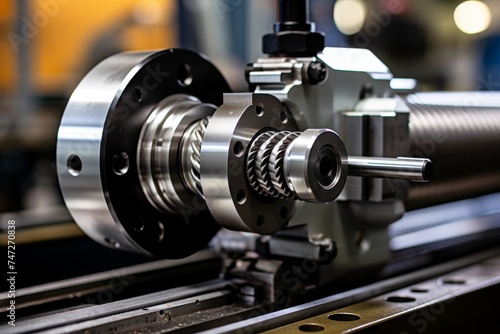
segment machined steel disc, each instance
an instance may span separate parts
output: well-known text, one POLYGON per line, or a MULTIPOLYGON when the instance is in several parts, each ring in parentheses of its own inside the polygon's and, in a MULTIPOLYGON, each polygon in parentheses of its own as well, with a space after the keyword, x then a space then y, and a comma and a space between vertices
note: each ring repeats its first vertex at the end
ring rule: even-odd
POLYGON ((140 146, 141 130, 161 101, 174 94, 190 96, 202 103, 218 106, 222 104, 223 93, 229 91, 228 84, 217 69, 208 61, 197 53, 185 50, 171 49, 157 52, 121 53, 102 61, 83 79, 69 100, 59 129, 57 147, 57 161, 59 181, 65 202, 75 220, 85 233, 100 243, 108 246, 171 258, 178 258, 186 256, 205 246, 220 227, 208 211, 201 206, 199 210, 189 204, 177 214, 168 213, 153 205, 143 191, 139 169, 141 156, 138 152, 140 146))

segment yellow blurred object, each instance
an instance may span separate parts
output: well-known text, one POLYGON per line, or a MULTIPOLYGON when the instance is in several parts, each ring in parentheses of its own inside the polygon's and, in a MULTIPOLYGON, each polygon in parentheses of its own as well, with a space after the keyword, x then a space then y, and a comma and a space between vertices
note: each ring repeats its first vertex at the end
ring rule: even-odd
POLYGON ((73 89, 76 84, 95 62, 106 57, 111 53, 128 50, 147 49, 173 47, 177 45, 175 19, 177 10, 175 0, 111 0, 107 1, 89 0, 29 0, 29 15, 20 19, 27 32, 19 36, 15 29, 15 13, 16 1, 0 1, 0 22, 3 35, 8 37, 0 40, 0 91, 12 92, 15 88, 16 80, 17 43, 30 43, 32 84, 33 90, 38 93, 49 94, 73 89))
MULTIPOLYGON (((0 94, 3 92, 11 93, 15 86, 15 79, 13 70, 15 59, 15 54, 13 51, 7 38, 1 38, 0 41, 0 94)), ((1 36, 7 36, 11 27, 13 26, 13 18, 15 13, 14 8, 14 1, 0 1, 0 32, 1 36)))

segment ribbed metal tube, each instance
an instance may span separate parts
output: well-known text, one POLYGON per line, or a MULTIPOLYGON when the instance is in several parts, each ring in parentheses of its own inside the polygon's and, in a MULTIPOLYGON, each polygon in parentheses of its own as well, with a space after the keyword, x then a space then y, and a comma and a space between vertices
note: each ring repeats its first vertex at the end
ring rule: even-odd
POLYGON ((410 119, 410 129, 411 157, 427 157, 431 159, 435 166, 434 176, 430 182, 424 185, 416 184, 411 185, 407 208, 412 209, 484 194, 493 192, 500 191, 500 92, 462 92, 458 93, 421 93, 408 96, 407 101, 411 110, 410 119))

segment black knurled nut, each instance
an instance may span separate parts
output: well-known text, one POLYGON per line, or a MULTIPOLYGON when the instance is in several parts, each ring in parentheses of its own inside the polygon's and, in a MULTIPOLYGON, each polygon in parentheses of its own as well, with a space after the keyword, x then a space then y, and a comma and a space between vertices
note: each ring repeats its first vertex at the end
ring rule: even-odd
POLYGON ((275 56, 305 57, 310 56, 316 56, 318 52, 322 51, 325 46, 325 38, 323 34, 319 32, 297 31, 287 31, 285 32, 281 32, 268 34, 263 37, 263 52, 270 55, 275 56))

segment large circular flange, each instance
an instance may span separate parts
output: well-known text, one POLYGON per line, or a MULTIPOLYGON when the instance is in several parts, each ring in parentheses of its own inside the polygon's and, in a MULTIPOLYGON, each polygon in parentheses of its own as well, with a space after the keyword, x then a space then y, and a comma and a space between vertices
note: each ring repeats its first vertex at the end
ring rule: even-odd
POLYGON ((328 129, 308 129, 292 142, 285 153, 284 168, 289 188, 295 191, 302 200, 318 203, 329 203, 336 199, 340 194, 343 189, 346 182, 348 171, 348 157, 346 147, 339 135, 332 130, 328 129))
POLYGON ((246 171, 246 161, 247 151, 252 141, 260 134, 266 131, 300 131, 288 109, 277 99, 270 95, 246 93, 239 94, 225 94, 224 103, 214 114, 210 120, 203 139, 201 154, 201 182, 207 205, 214 218, 222 225, 229 229, 253 232, 261 234, 271 234, 279 230, 291 217, 294 201, 273 199, 257 194, 247 182, 246 171))
POLYGON ((58 135, 57 150, 58 177, 65 202, 73 217, 85 233, 102 244, 147 254, 154 254, 170 258, 184 257, 205 246, 218 229, 218 225, 208 211, 187 211, 180 215, 166 214, 152 205, 143 192, 139 175, 137 158, 138 144, 141 128, 160 101, 173 94, 184 94, 196 97, 203 102, 218 105, 222 104, 222 93, 230 91, 226 81, 215 67, 203 57, 191 51, 172 49, 158 52, 122 53, 106 59, 89 72, 76 89, 69 101, 62 119, 58 135))

